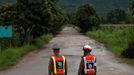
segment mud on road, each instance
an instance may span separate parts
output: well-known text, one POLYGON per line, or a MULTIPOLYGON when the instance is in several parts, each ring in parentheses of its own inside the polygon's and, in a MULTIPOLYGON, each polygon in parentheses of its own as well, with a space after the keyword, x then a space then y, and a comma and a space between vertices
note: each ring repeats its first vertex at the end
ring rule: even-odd
POLYGON ((112 53, 107 50, 106 49, 103 44, 98 43, 94 40, 83 35, 77 32, 77 31, 70 27, 65 27, 62 32, 54 38, 46 45, 43 48, 36 51, 32 52, 23 58, 23 60, 19 62, 16 66, 8 70, 2 71, 0 71, 0 75, 48 75, 48 66, 49 58, 53 53, 52 54, 52 49, 53 45, 57 44, 57 45, 61 47, 61 54, 66 56, 68 63, 68 75, 77 75, 79 65, 81 57, 83 53, 82 51, 82 47, 86 44, 90 44, 93 49, 92 54, 94 54, 97 58, 97 75, 134 75, 134 67, 132 67, 124 63, 122 63, 117 59, 115 59, 115 57, 112 53))

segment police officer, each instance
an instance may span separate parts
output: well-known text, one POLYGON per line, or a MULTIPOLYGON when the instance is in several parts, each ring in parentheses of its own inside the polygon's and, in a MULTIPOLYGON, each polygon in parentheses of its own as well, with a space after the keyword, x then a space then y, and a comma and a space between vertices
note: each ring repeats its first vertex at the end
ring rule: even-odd
POLYGON ((53 48, 54 55, 51 56, 49 63, 49 69, 48 67, 49 71, 49 74, 47 75, 67 75, 67 61, 65 57, 66 56, 62 56, 58 53, 60 53, 60 48, 53 48))
POLYGON ((95 56, 91 54, 92 49, 89 45, 85 45, 83 48, 84 54, 85 55, 81 57, 81 61, 79 66, 78 75, 96 75, 96 71, 97 73, 96 68, 96 60, 95 56))

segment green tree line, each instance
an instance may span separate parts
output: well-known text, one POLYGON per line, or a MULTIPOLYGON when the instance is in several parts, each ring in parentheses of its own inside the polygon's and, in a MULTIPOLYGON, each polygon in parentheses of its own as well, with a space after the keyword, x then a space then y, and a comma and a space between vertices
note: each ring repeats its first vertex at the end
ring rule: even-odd
MULTIPOLYGON (((99 26, 100 23, 110 23, 114 24, 123 23, 132 23, 132 17, 131 17, 133 13, 134 2, 131 3, 130 8, 130 13, 127 13, 128 10, 125 11, 121 9, 114 9, 108 12, 106 18, 99 16, 104 16, 102 15, 98 15, 95 9, 92 4, 86 4, 79 7, 76 12, 64 14, 58 5, 58 0, 40 0, 36 1, 32 0, 17 0, 16 3, 10 4, 4 4, 0 6, 0 21, 1 25, 13 25, 14 29, 15 32, 19 34, 17 35, 19 39, 18 42, 20 46, 24 44, 27 40, 27 39, 34 39, 44 34, 46 34, 50 33, 55 34, 61 30, 64 23, 68 23, 73 24, 79 27, 79 29, 80 27, 82 32, 86 32, 89 30, 93 30, 91 29, 95 26, 99 26)), ((30 42, 33 40, 28 40, 30 42)))
POLYGON ((30 39, 34 39, 48 33, 54 34, 58 33, 61 29, 63 25, 65 20, 64 15, 64 14, 58 5, 58 0, 17 0, 17 2, 12 4, 7 4, 1 5, 0 10, 0 21, 1 25, 12 25, 15 33, 19 34, 18 35, 19 41, 18 39, 18 43, 21 47, 25 42, 30 41, 28 42, 34 41, 30 39))
POLYGON ((101 28, 100 24, 106 23, 107 25, 112 24, 119 24, 121 25, 130 24, 134 22, 134 0, 130 5, 129 9, 128 10, 116 9, 111 10, 108 12, 106 17, 103 15, 98 15, 95 9, 92 4, 86 4, 79 7, 76 12, 70 13, 67 14, 68 18, 67 17, 67 22, 76 26, 79 27, 81 32, 86 33, 90 37, 95 38, 109 46, 107 47, 109 48, 118 55, 121 55, 128 58, 134 58, 134 50, 133 52, 134 46, 134 42, 132 36, 133 38, 133 27, 121 28, 112 27, 106 26, 109 28, 101 28))
POLYGON ((71 24, 74 24, 81 28, 81 29, 86 31, 91 30, 93 26, 96 26, 100 24, 129 24, 133 23, 134 15, 133 17, 134 13, 134 1, 132 2, 131 3, 127 10, 125 10, 117 8, 111 10, 106 13, 106 17, 105 15, 98 15, 93 5, 91 4, 86 4, 81 6, 76 10, 78 11, 72 12, 67 13, 67 22, 71 24))

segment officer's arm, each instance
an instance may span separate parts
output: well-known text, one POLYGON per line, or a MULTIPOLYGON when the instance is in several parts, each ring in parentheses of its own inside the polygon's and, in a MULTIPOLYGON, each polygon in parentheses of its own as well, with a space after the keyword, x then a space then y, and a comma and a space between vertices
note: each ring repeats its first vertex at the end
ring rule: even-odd
POLYGON ((81 59, 78 72, 78 75, 81 75, 83 68, 83 60, 81 59))
POLYGON ((65 75, 67 75, 68 70, 67 69, 67 59, 65 59, 65 75))
POLYGON ((97 67, 96 60, 95 58, 95 67, 94 65, 95 71, 95 75, 96 75, 97 71, 97 69, 96 65, 97 67))
POLYGON ((52 67, 52 59, 50 59, 48 69, 48 75, 51 75, 52 67))

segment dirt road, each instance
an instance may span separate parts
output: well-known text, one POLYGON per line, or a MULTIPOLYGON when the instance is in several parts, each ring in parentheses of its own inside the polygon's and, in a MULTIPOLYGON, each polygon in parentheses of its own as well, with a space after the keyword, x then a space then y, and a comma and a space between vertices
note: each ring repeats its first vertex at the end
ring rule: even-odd
POLYGON ((4 71, 0 71, 0 75, 48 75, 48 64, 50 55, 52 55, 52 51, 51 49, 53 45, 57 44, 61 46, 61 54, 65 55, 67 57, 68 63, 68 75, 77 75, 78 66, 80 61, 81 55, 83 54, 82 49, 83 45, 88 44, 92 46, 93 48, 93 52, 92 52, 97 58, 97 62, 98 70, 97 75, 134 75, 134 67, 132 67, 126 64, 121 62, 117 59, 115 59, 114 55, 110 52, 106 50, 106 49, 103 45, 98 43, 94 40, 87 37, 77 32, 77 31, 70 27, 65 27, 62 32, 50 41, 50 43, 45 46, 41 49, 39 49, 37 53, 37 51, 31 53, 25 57, 24 58, 18 65, 8 70, 4 71))

